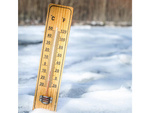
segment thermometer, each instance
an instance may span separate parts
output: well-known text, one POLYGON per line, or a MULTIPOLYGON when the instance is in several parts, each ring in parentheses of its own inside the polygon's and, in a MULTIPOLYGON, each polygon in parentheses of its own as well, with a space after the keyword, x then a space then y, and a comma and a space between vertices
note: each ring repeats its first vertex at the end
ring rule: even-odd
POLYGON ((71 22, 72 22, 73 8, 71 7, 61 5, 51 4, 50 4, 48 8, 47 17, 46 21, 45 30, 42 48, 39 69, 37 78, 37 82, 35 92, 33 107, 33 109, 40 108, 47 109, 52 111, 56 111, 60 88, 62 75, 67 47, 70 30, 71 22))

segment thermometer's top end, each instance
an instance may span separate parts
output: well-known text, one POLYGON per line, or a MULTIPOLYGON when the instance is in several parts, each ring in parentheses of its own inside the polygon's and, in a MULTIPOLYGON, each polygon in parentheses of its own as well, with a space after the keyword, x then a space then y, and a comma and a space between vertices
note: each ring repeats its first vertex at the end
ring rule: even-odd
POLYGON ((60 7, 66 8, 71 10, 70 11, 74 12, 73 11, 73 7, 61 5, 56 4, 58 5, 51 3, 50 2, 49 7, 55 6, 60 7))

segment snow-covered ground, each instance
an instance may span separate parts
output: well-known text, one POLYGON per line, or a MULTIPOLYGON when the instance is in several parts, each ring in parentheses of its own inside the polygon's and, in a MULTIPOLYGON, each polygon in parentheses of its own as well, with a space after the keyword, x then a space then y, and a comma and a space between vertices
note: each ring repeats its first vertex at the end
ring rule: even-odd
MULTIPOLYGON (((72 26, 71 29, 68 45, 61 85, 57 111, 59 113, 131 113, 132 109, 132 27, 101 27, 79 26, 72 26)), ((18 52, 19 72, 18 89, 19 87, 18 112, 21 113, 28 113, 32 111, 33 102, 36 83, 38 69, 40 58, 42 43, 44 32, 44 26, 20 26, 18 33, 19 39, 18 43, 19 45, 18 52)), ((44 113, 44 110, 36 110, 40 113, 44 113)), ((45 111, 45 113, 50 113, 46 111, 45 111)))

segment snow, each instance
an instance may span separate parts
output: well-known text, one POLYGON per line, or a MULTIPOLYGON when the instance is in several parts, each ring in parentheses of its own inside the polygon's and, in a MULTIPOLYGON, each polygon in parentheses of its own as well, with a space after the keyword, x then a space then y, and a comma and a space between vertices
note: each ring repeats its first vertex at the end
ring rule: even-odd
POLYGON ((34 110, 30 113, 55 113, 57 112, 50 111, 45 109, 39 108, 34 110))
MULTIPOLYGON (((69 40, 68 45, 64 69, 62 77, 62 80, 58 102, 57 112, 60 113, 131 113, 132 109, 132 31, 131 27, 102 27, 80 26, 72 26, 69 40)), ((36 83, 41 51, 44 32, 44 26, 19 26, 18 36, 19 36, 18 42, 19 46, 18 51, 18 68, 19 72, 18 89, 19 89, 18 96, 19 94, 18 103, 18 113, 53 113, 43 109, 36 109, 32 111, 33 102, 36 83)))

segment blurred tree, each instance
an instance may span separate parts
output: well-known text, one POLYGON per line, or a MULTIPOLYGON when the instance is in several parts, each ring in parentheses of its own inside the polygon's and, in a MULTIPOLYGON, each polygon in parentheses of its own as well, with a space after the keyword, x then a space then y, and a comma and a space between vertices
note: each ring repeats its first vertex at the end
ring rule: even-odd
POLYGON ((107 24, 110 22, 112 22, 116 24, 120 22, 122 22, 129 23, 131 26, 132 20, 132 0, 18 0, 18 20, 19 25, 28 24, 43 24, 45 23, 48 5, 48 4, 52 3, 56 4, 60 4, 74 7, 73 23, 89 23, 92 21, 98 22, 102 22, 103 24, 107 24))

